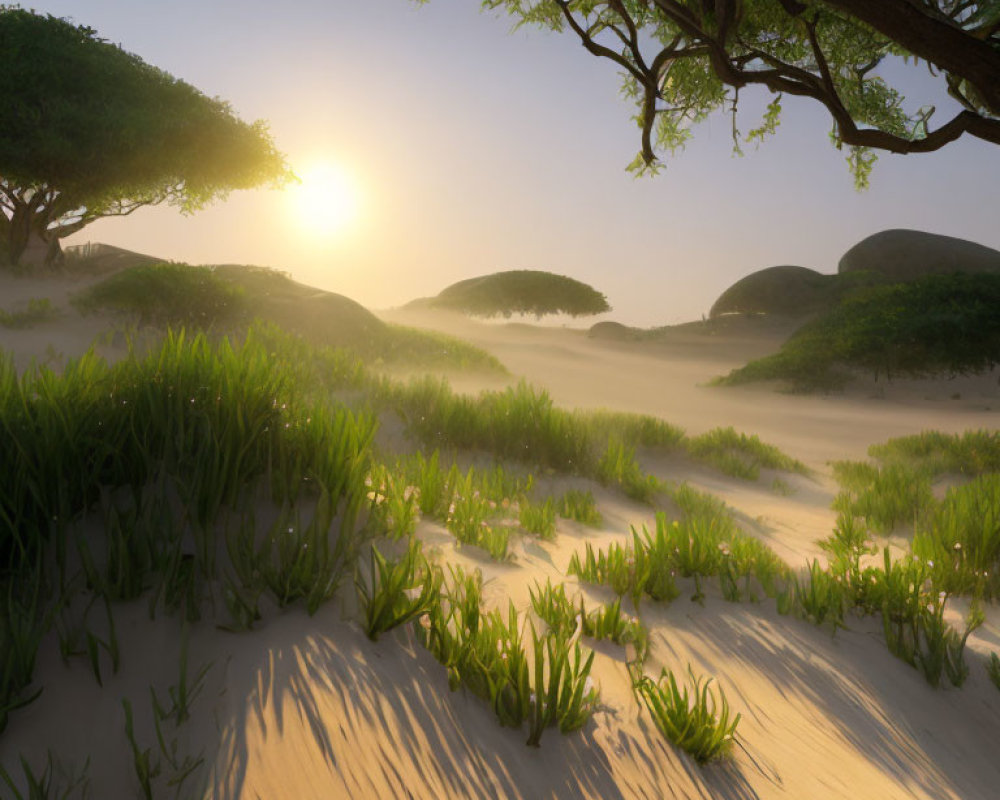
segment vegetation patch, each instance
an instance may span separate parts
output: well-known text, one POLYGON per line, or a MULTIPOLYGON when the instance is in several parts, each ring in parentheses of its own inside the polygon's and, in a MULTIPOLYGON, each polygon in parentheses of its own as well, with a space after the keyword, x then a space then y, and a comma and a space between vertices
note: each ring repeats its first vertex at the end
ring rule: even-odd
POLYGON ((211 268, 177 263, 160 263, 134 267, 118 273, 88 288, 74 298, 74 305, 83 313, 109 311, 124 314, 133 319, 140 325, 209 327, 231 327, 245 321, 249 310, 246 293, 242 289, 216 276, 211 268))
POLYGON ((891 439, 882 444, 872 445, 869 449, 869 455, 883 462, 905 462, 919 467, 934 477, 948 473, 973 477, 987 473, 1000 472, 1000 432, 991 430, 975 430, 957 434, 947 434, 936 431, 925 431, 919 434, 891 439))
POLYGON ((726 386, 766 380, 788 380, 794 388, 806 390, 841 385, 853 372, 872 373, 876 378, 915 377, 939 374, 966 374, 987 371, 1000 362, 1000 317, 994 312, 1000 299, 1000 274, 958 274, 930 276, 910 283, 874 287, 854 294, 826 314, 805 325, 786 342, 778 353, 752 362, 715 381, 726 386))
POLYGON ((688 452, 697 459, 710 464, 725 474, 749 480, 759 479, 761 467, 808 475, 808 469, 799 461, 788 456, 772 445, 764 443, 756 436, 737 432, 733 427, 713 429, 699 436, 687 440, 686 445, 688 452))
MULTIPOLYGON (((253 320, 277 325, 283 332, 300 335, 315 348, 331 347, 341 350, 378 367, 469 370, 506 374, 506 369, 493 355, 460 339, 441 333, 384 323, 351 299, 294 282, 287 273, 267 268, 235 265, 207 266, 161 263, 132 267, 119 272, 79 294, 73 302, 82 313, 106 311, 124 314, 141 325, 187 327, 201 329, 241 329, 253 320)), ((47 310, 39 306, 35 314, 47 310)))
POLYGON ((57 314, 56 310, 52 305, 50 300, 46 298, 31 298, 24 309, 13 311, 0 310, 0 326, 10 329, 21 329, 28 328, 53 317, 57 314))
POLYGON ((832 463, 834 476, 845 489, 835 498, 834 508, 849 515, 863 518, 867 524, 881 533, 888 534, 902 524, 913 525, 919 517, 933 502, 930 474, 924 469, 897 462, 887 464, 881 467, 862 462, 842 462, 832 463))

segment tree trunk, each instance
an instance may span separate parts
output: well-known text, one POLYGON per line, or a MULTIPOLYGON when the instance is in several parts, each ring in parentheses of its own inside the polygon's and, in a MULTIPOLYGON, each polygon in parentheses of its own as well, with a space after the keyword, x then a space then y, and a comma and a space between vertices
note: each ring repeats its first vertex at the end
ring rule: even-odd
POLYGON ((7 264, 16 269, 22 266, 22 260, 28 247, 31 231, 31 214, 28 206, 19 204, 15 208, 7 226, 6 247, 7 264))
POLYGON ((16 271, 25 271, 33 267, 52 267, 61 264, 64 258, 60 238, 47 228, 48 218, 37 212, 31 203, 18 203, 9 219, 5 216, 0 217, 0 264, 4 264, 16 271))
POLYGON ((64 256, 61 244, 61 239, 57 236, 51 235, 48 240, 45 258, 45 262, 46 267, 54 267, 62 265, 64 261, 64 256))

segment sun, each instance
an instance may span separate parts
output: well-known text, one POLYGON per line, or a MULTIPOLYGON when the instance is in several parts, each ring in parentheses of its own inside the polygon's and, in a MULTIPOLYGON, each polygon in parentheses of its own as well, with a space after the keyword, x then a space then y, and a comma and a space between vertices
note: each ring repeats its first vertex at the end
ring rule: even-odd
POLYGON ((336 164, 326 161, 316 161, 297 171, 301 183, 292 186, 289 193, 290 209, 296 224, 302 231, 318 238, 329 238, 345 232, 357 219, 360 206, 360 194, 356 181, 348 171, 336 164))

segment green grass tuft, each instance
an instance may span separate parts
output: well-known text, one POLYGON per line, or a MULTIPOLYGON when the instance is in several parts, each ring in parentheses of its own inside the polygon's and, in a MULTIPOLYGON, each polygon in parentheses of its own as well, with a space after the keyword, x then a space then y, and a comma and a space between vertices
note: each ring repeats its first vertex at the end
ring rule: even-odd
POLYGON ((20 329, 29 328, 39 323, 54 317, 58 313, 48 298, 31 298, 24 309, 16 311, 8 311, 0 310, 0 327, 11 329, 20 329))
POLYGON ((730 747, 741 717, 739 713, 732 717, 729 704, 720 686, 717 696, 711 689, 712 679, 696 678, 689 664, 688 670, 690 681, 688 686, 680 686, 671 670, 663 669, 657 682, 644 675, 635 680, 632 689, 650 713, 657 727, 668 740, 690 754, 701 764, 725 754, 730 747))
POLYGON ((808 475, 808 469, 800 462, 786 455, 774 446, 763 442, 755 435, 750 436, 736 431, 731 427, 714 429, 687 441, 686 446, 692 456, 713 466, 725 474, 749 480, 758 480, 761 467, 808 475))

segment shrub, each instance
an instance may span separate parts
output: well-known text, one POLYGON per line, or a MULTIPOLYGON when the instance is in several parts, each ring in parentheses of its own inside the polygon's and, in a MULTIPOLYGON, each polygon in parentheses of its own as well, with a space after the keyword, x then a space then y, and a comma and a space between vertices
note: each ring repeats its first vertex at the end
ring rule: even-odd
POLYGON ((932 275, 909 283, 872 287, 853 294, 829 312, 802 327, 782 347, 778 353, 753 361, 717 382, 729 385, 772 379, 789 380, 796 388, 809 389, 835 385, 845 378, 845 369, 861 370, 885 377, 975 373, 991 369, 1000 360, 1000 317, 994 312, 1000 300, 1000 275, 991 273, 973 274, 932 275))

